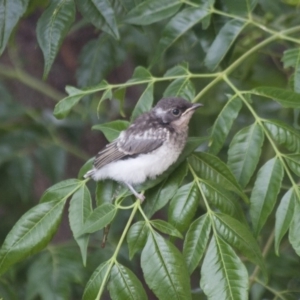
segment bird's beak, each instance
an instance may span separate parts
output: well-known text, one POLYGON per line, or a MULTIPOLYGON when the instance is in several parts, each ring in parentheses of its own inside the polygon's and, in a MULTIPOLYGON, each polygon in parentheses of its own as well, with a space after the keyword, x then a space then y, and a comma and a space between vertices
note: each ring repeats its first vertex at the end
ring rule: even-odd
POLYGON ((188 113, 197 109, 198 109, 198 108, 203 106, 203 104, 199 103, 195 103, 197 104, 193 104, 191 107, 184 111, 184 114, 183 112, 182 116, 188 114, 188 113))

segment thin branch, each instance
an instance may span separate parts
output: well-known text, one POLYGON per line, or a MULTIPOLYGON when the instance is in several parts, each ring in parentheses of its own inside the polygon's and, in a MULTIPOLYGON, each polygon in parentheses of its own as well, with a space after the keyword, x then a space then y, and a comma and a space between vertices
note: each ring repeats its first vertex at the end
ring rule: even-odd
POLYGON ((25 85, 47 96, 56 102, 60 101, 60 100, 66 96, 62 93, 53 88, 44 82, 34 77, 20 69, 14 69, 6 66, 2 64, 0 64, 0 74, 1 76, 9 78, 18 80, 25 85))

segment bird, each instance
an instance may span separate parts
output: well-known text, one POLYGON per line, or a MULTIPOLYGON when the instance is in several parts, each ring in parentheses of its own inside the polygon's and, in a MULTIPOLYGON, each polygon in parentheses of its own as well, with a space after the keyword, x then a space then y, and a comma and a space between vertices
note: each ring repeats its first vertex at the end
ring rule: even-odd
POLYGON ((138 193, 133 187, 142 183, 149 179, 153 179, 168 169, 172 164, 176 162, 186 143, 188 132, 188 124, 195 110, 203 105, 199 103, 192 103, 182 98, 174 97, 167 97, 161 99, 151 110, 142 114, 125 130, 120 132, 119 136, 114 140, 103 148, 96 156, 93 163, 93 168, 84 175, 85 178, 91 178, 96 181, 110 179, 121 183, 129 188, 133 195, 143 202, 145 197, 142 193, 138 193))

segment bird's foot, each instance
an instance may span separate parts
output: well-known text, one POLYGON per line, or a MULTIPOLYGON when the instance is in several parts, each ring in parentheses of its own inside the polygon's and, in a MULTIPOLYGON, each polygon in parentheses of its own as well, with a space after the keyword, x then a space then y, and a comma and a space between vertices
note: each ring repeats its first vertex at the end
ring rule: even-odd
POLYGON ((138 193, 137 192, 132 186, 132 185, 125 182, 125 184, 133 194, 134 196, 138 198, 141 202, 141 203, 145 200, 145 196, 141 193, 140 194, 138 193))
POLYGON ((142 204, 145 199, 145 196, 144 195, 140 193, 141 194, 137 194, 136 196, 140 201, 142 204))

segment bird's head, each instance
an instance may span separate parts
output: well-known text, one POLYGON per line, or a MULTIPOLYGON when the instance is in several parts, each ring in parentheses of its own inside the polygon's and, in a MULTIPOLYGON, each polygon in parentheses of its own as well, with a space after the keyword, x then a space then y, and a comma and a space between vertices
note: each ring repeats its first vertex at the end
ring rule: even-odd
POLYGON ((153 109, 153 114, 163 122, 161 123, 170 124, 177 127, 187 126, 191 117, 197 108, 204 106, 199 103, 192 103, 181 98, 162 98, 153 109))

